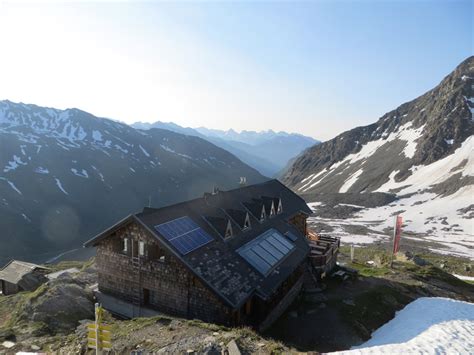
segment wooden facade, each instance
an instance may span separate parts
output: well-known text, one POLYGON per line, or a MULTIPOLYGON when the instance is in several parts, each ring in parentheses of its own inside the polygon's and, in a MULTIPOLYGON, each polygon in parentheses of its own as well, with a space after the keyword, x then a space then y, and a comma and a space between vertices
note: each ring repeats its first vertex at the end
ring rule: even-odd
POLYGON ((98 269, 100 291, 139 306, 155 309, 168 314, 191 319, 196 318, 201 320, 227 324, 232 315, 232 310, 221 303, 213 293, 208 290, 175 256, 159 245, 157 241, 146 232, 143 228, 132 222, 115 232, 108 238, 98 245, 96 262, 98 269), (145 242, 145 255, 139 256, 139 242, 145 242), (123 249, 124 239, 128 239, 129 247, 126 253, 123 249))
POLYGON ((270 325, 286 308, 295 298, 301 288, 301 280, 307 265, 303 264, 294 271, 292 275, 279 286, 270 300, 265 301, 256 296, 250 297, 241 307, 236 309, 227 305, 218 297, 177 258, 165 248, 141 226, 132 221, 118 229, 97 245, 97 260, 99 291, 106 294, 128 302, 136 307, 136 316, 140 315, 139 308, 144 307, 175 316, 191 319, 195 319, 232 326, 244 324, 249 326, 270 325), (144 243, 144 255, 139 255, 139 249, 140 242, 144 243), (291 298, 285 297, 292 289, 291 298), (124 250, 125 240, 129 246, 124 250), (285 302, 279 306, 280 301, 285 302))

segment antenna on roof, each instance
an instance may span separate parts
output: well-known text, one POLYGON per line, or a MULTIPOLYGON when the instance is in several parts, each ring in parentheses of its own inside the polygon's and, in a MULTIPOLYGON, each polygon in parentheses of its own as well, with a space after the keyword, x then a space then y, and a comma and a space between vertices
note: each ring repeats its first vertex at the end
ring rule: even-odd
POLYGON ((151 208, 151 195, 149 195, 148 200, 148 207, 151 208))
POLYGON ((246 186, 247 182, 246 177, 240 177, 240 180, 239 185, 242 186, 246 186))

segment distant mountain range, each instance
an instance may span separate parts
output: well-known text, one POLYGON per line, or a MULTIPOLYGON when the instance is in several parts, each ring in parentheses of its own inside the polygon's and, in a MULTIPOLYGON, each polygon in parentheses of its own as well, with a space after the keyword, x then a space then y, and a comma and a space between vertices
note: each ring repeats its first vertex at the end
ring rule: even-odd
POLYGON ((259 132, 251 131, 243 131, 239 133, 231 129, 226 131, 220 130, 210 129, 203 127, 195 128, 183 127, 171 122, 167 123, 158 121, 154 123, 146 123, 138 122, 131 125, 135 128, 145 130, 152 128, 156 128, 167 129, 178 133, 200 137, 230 152, 247 164, 253 167, 266 176, 272 177, 277 176, 287 165, 292 160, 307 148, 319 143, 319 141, 307 136, 293 133, 279 132, 275 132, 271 130, 259 132))
MULTIPOLYGON (((283 182, 310 200, 317 200, 317 194, 387 192, 397 194, 397 202, 376 211, 368 211, 367 220, 380 220, 387 226, 392 225, 393 214, 404 213, 411 230, 439 236, 453 235, 457 238, 464 238, 468 235, 474 236, 474 152, 474 57, 470 57, 463 62, 436 87, 419 97, 398 107, 382 116, 377 122, 367 126, 354 128, 326 142, 312 147, 299 156, 283 175, 283 182)), ((471 243, 474 248, 474 239, 471 243)))
POLYGON ((0 101, 0 231, 0 263, 11 257, 41 261, 41 256, 77 246, 90 237, 130 213, 135 212, 150 204, 156 207, 198 196, 216 186, 225 189, 238 187, 239 176, 246 176, 248 183, 263 182, 266 178, 233 155, 201 138, 156 128, 145 131, 135 129, 125 124, 94 116, 78 109, 60 110, 7 101, 0 101))

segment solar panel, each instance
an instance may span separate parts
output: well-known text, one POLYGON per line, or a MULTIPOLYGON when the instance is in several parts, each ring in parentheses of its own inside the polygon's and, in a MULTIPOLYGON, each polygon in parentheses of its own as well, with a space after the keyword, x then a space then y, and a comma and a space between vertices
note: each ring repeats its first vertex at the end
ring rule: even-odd
POLYGON ((293 250, 295 246, 284 238, 284 236, 275 229, 270 229, 260 235, 255 239, 240 247, 237 251, 244 259, 258 271, 265 276, 269 274, 271 270, 293 250))
POLYGON ((185 216, 156 226, 155 229, 179 251, 183 256, 203 246, 214 239, 195 223, 191 218, 185 216))
POLYGON ((293 245, 281 234, 279 233, 273 233, 273 235, 272 235, 279 243, 283 244, 283 246, 289 249, 291 249, 293 245))
POLYGON ((261 243, 262 246, 270 253, 278 259, 280 259, 282 258, 284 254, 270 244, 267 240, 263 240, 261 243))
POLYGON ((258 271, 263 274, 265 274, 268 270, 268 264, 262 259, 257 255, 256 256, 255 252, 250 249, 245 251, 241 254, 257 271, 258 271))
POLYGON ((298 239, 297 238, 292 232, 289 231, 285 233, 285 236, 293 242, 294 242, 298 239))
POLYGON ((278 260, 278 259, 274 257, 260 245, 255 245, 252 250, 266 262, 272 266, 276 264, 278 260))

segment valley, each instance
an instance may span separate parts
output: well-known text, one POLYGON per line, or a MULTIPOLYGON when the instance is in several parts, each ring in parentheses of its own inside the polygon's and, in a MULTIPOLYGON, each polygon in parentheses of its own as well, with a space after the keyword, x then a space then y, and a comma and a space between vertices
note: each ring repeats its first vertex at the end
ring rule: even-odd
POLYGON ((147 206, 158 207, 200 196, 216 187, 226 189, 239 186, 239 176, 246 176, 248 183, 265 182, 265 177, 230 153, 198 137, 188 136, 161 129, 154 129, 144 132, 115 121, 98 117, 77 109, 60 110, 7 101, 0 101, 0 227, 3 233, 0 242, 0 265, 13 258, 43 262, 61 253, 80 247, 83 242, 118 220, 147 206))
POLYGON ((258 132, 252 131, 243 131, 239 133, 231 129, 226 131, 219 130, 202 127, 195 128, 183 127, 171 122, 167 123, 158 121, 153 123, 146 123, 138 122, 131 125, 133 127, 138 129, 147 130, 153 128, 160 128, 170 130, 178 133, 200 137, 233 154, 245 163, 256 169, 263 175, 270 177, 278 177, 293 160, 306 149, 312 146, 320 143, 320 141, 310 137, 299 134, 283 132, 275 132, 272 130, 258 132))

